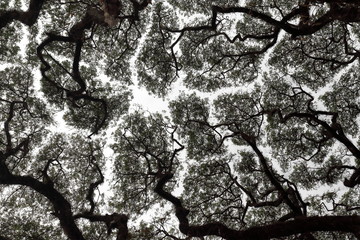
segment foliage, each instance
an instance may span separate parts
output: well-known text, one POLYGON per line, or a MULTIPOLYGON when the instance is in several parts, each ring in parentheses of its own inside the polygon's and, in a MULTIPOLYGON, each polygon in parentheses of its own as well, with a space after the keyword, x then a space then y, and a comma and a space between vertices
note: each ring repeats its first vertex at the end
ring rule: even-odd
POLYGON ((356 0, 303 0, 295 1, 273 0, 229 1, 177 0, 16 0, 0 2, 0 210, 0 240, 25 239, 41 240, 52 239, 68 239, 72 240, 97 239, 185 239, 360 239, 360 157, 359 106, 360 8, 356 0), (168 100, 168 112, 150 112, 134 106, 131 99, 137 87, 143 87, 152 95, 168 100))

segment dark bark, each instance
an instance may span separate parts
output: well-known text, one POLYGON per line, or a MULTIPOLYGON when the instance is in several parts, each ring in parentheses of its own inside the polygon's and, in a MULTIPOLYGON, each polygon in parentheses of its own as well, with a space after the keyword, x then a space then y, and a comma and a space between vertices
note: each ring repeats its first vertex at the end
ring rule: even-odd
MULTIPOLYGON (((315 111, 309 108, 310 112, 295 112, 285 115, 284 116, 280 110, 276 109, 277 110, 263 111, 272 115, 277 114, 281 122, 285 123, 292 118, 301 118, 309 120, 314 122, 318 124, 324 128, 330 136, 336 139, 340 142, 350 151, 352 155, 358 159, 360 159, 360 151, 346 135, 343 130, 341 125, 337 121, 338 114, 333 112, 315 111), (332 123, 330 124, 318 118, 318 115, 328 115, 332 116, 332 123)), ((350 178, 344 180, 344 185, 348 187, 354 187, 360 183, 360 168, 356 168, 350 178)))
POLYGON ((261 165, 265 174, 280 194, 280 196, 283 200, 290 208, 292 211, 294 216, 299 216, 303 215, 303 212, 301 208, 295 203, 291 200, 289 196, 288 191, 286 191, 270 169, 266 160, 262 153, 257 146, 255 139, 243 133, 240 133, 242 137, 252 148, 258 157, 261 165))
POLYGON ((13 240, 9 238, 8 237, 2 236, 1 236, 0 234, 0 240, 13 240))
MULTIPOLYGON (((171 32, 179 32, 181 33, 177 41, 177 43, 186 31, 199 31, 204 30, 217 32, 217 26, 219 22, 217 18, 219 14, 232 14, 234 13, 245 14, 257 19, 261 20, 269 25, 269 29, 275 29, 274 32, 275 36, 273 41, 276 41, 279 30, 281 29, 292 35, 293 39, 299 36, 310 35, 315 33, 334 21, 340 21, 345 23, 358 22, 360 21, 360 7, 357 1, 346 0, 330 1, 325 1, 309 0, 306 5, 300 4, 286 15, 285 14, 280 21, 267 14, 249 7, 231 7, 212 6, 212 12, 209 25, 188 26, 180 29, 164 28, 171 32), (310 4, 317 4, 320 3, 329 3, 331 8, 323 15, 316 19, 310 19, 309 12, 309 8, 310 4), (297 17, 301 18, 298 24, 289 23, 289 21, 297 17)), ((254 36, 250 34, 243 38, 238 38, 230 39, 230 43, 238 39, 243 42, 247 37, 255 40, 262 39, 267 39, 268 35, 263 36, 259 35, 254 36)), ((355 55, 353 61, 358 57, 355 55)))
POLYGON ((81 232, 75 223, 72 212, 70 203, 64 198, 62 194, 57 191, 51 184, 46 184, 39 181, 29 176, 21 176, 13 175, 8 171, 3 170, 5 167, 3 163, 0 167, 0 184, 11 185, 18 185, 25 186, 29 187, 47 198, 52 204, 54 208, 54 215, 60 220, 60 224, 65 234, 69 239, 74 240, 85 240, 81 232), (6 175, 2 173, 7 172, 6 175))
POLYGON ((0 11, 0 29, 4 27, 8 24, 15 20, 19 21, 26 25, 31 26, 37 21, 38 17, 43 5, 45 2, 45 0, 31 0, 27 11, 10 10, 0 11))
POLYGON ((357 237, 360 232, 360 216, 315 216, 313 217, 299 217, 294 220, 285 222, 281 222, 263 226, 250 228, 244 231, 240 231, 236 239, 265 239, 282 237, 296 234, 301 233, 323 231, 332 231, 347 232, 355 234, 357 237))
POLYGON ((65 93, 66 98, 76 106, 76 101, 81 99, 86 100, 100 104, 103 110, 103 115, 99 117, 99 121, 95 124, 94 129, 89 136, 90 137, 95 134, 104 126, 108 116, 108 109, 107 102, 103 99, 92 96, 86 92, 87 88, 86 81, 81 76, 79 65, 81 58, 81 50, 83 45, 85 30, 90 28, 94 24, 104 24, 103 12, 94 8, 89 8, 82 20, 75 24, 69 31, 69 36, 63 36, 49 33, 47 38, 37 47, 37 54, 44 67, 40 68, 43 79, 60 92, 65 93), (45 59, 43 52, 47 46, 54 42, 66 42, 75 44, 74 60, 72 66, 72 73, 69 73, 74 81, 79 85, 78 89, 73 90, 65 88, 49 77, 45 74, 51 69, 51 65, 45 59))
POLYGON ((110 214, 102 215, 97 215, 90 213, 83 213, 74 216, 75 219, 82 218, 89 220, 91 222, 102 222, 106 224, 108 235, 110 235, 111 234, 113 229, 117 229, 117 240, 127 240, 129 235, 128 232, 127 221, 128 223, 128 216, 124 214, 112 213, 114 214, 108 215, 110 214))
POLYGON ((190 225, 187 216, 189 212, 186 208, 183 207, 181 200, 175 197, 171 193, 164 191, 165 184, 174 176, 171 174, 164 174, 159 180, 154 190, 160 196, 174 205, 179 224, 180 231, 184 234, 193 237, 201 237, 213 235, 221 237, 230 240, 267 240, 271 238, 276 238, 290 236, 296 234, 323 231, 331 231, 352 233, 360 239, 360 216, 330 216, 298 217, 293 220, 284 222, 279 222, 267 225, 256 227, 252 227, 245 230, 237 230, 231 229, 221 223, 215 222, 202 225, 190 225))

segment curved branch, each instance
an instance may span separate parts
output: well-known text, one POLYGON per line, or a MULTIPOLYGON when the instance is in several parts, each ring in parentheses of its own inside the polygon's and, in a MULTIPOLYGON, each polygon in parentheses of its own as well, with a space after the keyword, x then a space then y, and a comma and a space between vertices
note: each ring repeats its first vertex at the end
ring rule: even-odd
POLYGON ((243 13, 251 16, 255 18, 259 19, 276 28, 281 29, 293 35, 293 36, 308 35, 313 33, 319 30, 326 25, 332 21, 331 14, 324 16, 320 18, 313 24, 309 26, 297 26, 286 22, 291 19, 297 15, 303 12, 303 8, 297 8, 295 9, 285 16, 280 21, 273 18, 264 13, 245 7, 228 7, 212 6, 212 12, 211 21, 210 25, 195 26, 189 27, 185 27, 179 30, 175 29, 171 29, 167 28, 168 31, 173 32, 200 31, 198 30, 216 30, 217 25, 216 20, 219 13, 223 14, 232 13, 243 13))
POLYGON ((126 18, 130 19, 134 21, 138 21, 140 20, 139 15, 140 11, 144 10, 150 3, 151 5, 151 0, 143 0, 140 4, 138 1, 134 0, 130 0, 130 1, 133 5, 133 12, 131 16, 127 16, 121 17, 120 18, 126 19, 126 18))
POLYGON ((25 186, 29 187, 47 198, 52 204, 55 210, 54 215, 60 220, 60 224, 65 234, 69 239, 74 240, 85 240, 81 232, 74 221, 70 203, 66 200, 60 192, 59 192, 50 184, 43 183, 30 176, 20 176, 11 174, 8 170, 5 165, 0 163, 0 173, 7 173, 5 174, 0 174, 0 184, 13 185, 18 185, 25 186))
POLYGON ((176 216, 179 221, 179 227, 181 232, 189 236, 196 237, 201 237, 205 236, 214 235, 222 237, 229 240, 229 236, 235 236, 237 231, 230 229, 221 223, 211 223, 203 225, 197 226, 191 226, 188 221, 187 216, 190 211, 183 207, 182 202, 177 198, 171 194, 172 193, 167 192, 163 189, 165 185, 173 176, 173 174, 163 174, 157 184, 154 190, 157 194, 174 205, 176 212, 176 216))
POLYGON ((274 175, 269 166, 266 159, 258 147, 254 138, 245 134, 246 133, 240 133, 241 137, 250 145, 258 157, 263 168, 265 174, 269 179, 270 181, 278 191, 279 191, 280 195, 279 199, 283 199, 283 200, 290 208, 294 214, 295 216, 299 216, 304 215, 304 214, 300 206, 296 206, 298 205, 292 201, 289 196, 289 191, 286 191, 278 180, 274 175))
POLYGON ((37 47, 37 55, 42 63, 41 72, 43 79, 48 82, 51 86, 55 88, 60 92, 66 93, 66 98, 75 104, 76 101, 82 99, 100 103, 104 112, 102 119, 96 122, 94 129, 89 136, 89 138, 93 135, 98 133, 98 132, 104 125, 108 116, 108 112, 107 103, 104 99, 100 99, 89 95, 86 91, 86 82, 82 79, 79 68, 79 64, 81 57, 81 50, 83 43, 83 38, 85 29, 90 28, 93 23, 101 22, 101 15, 98 10, 91 8, 87 12, 84 18, 78 23, 73 26, 70 31, 69 36, 62 36, 50 33, 49 33, 47 38, 37 47), (63 42, 74 43, 76 44, 75 49, 74 58, 72 66, 72 72, 71 76, 75 82, 79 85, 79 88, 75 90, 72 90, 65 88, 52 79, 46 74, 51 68, 50 64, 45 60, 43 53, 45 47, 49 45, 54 42, 63 42))
POLYGON ((356 237, 360 239, 360 216, 320 216, 308 217, 302 216, 290 221, 276 223, 263 226, 249 228, 245 230, 234 230, 229 228, 221 223, 214 222, 202 225, 190 225, 187 216, 189 212, 188 210, 184 208, 181 201, 170 193, 164 190, 165 185, 173 176, 173 174, 164 174, 159 180, 154 190, 157 194, 174 205, 176 212, 176 216, 180 223, 180 231, 188 236, 195 237, 201 237, 213 235, 222 237, 222 238, 230 240, 251 240, 255 239, 260 240, 267 240, 271 238, 276 238, 294 235, 295 234, 305 233, 320 231, 333 231, 353 233, 356 237))
POLYGON ((0 29, 4 27, 8 24, 15 20, 19 21, 24 24, 28 26, 32 26, 37 20, 42 7, 46 0, 31 0, 29 6, 28 10, 25 12, 16 10, 0 11, 0 29))
MULTIPOLYGON (((340 142, 350 151, 352 155, 358 159, 360 159, 360 149, 356 147, 352 141, 346 136, 341 125, 337 121, 338 114, 337 113, 321 111, 317 111, 310 109, 311 113, 305 112, 293 112, 286 115, 282 114, 281 110, 275 109, 276 110, 264 111, 270 115, 270 116, 276 114, 279 116, 280 122, 285 123, 292 118, 301 118, 310 120, 318 124, 324 128, 329 134, 340 142), (321 114, 324 115, 328 115, 332 116, 331 123, 332 124, 328 124, 327 122, 320 119, 317 116, 321 114)), ((349 179, 345 179, 344 185, 348 187, 354 187, 360 183, 360 168, 357 168, 353 173, 349 179)))
POLYGON ((89 213, 82 213, 84 214, 79 214, 74 216, 74 220, 75 219, 83 218, 88 220, 91 222, 102 222, 106 224, 107 228, 108 235, 110 235, 113 229, 117 229, 118 230, 117 235, 117 240, 127 240, 128 238, 128 226, 127 228, 128 216, 124 214, 122 214, 114 213, 110 215, 109 214, 103 215, 96 215, 89 213))

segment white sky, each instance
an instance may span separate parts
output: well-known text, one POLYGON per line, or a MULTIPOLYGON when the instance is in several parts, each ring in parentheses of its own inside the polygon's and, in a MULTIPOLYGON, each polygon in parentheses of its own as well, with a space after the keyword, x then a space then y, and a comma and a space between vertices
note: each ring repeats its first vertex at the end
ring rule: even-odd
MULTIPOLYGON (((140 47, 132 58, 130 64, 132 69, 134 69, 132 77, 132 82, 135 84, 131 88, 133 92, 133 97, 131 109, 138 108, 139 105, 145 110, 152 112, 159 112, 168 111, 168 99, 173 100, 179 95, 181 91, 188 91, 185 87, 181 86, 181 79, 176 83, 175 83, 173 88, 167 99, 163 99, 149 93, 144 87, 140 87, 138 83, 137 76, 135 69, 135 62, 140 53, 141 47, 140 47)), ((57 124, 56 129, 62 131, 69 128, 68 127, 65 122, 62 118, 63 112, 56 113, 57 124)), ((214 93, 208 94, 203 94, 203 96, 208 96, 213 99, 220 94, 226 92, 233 92, 243 88, 241 85, 240 87, 236 88, 231 88, 223 89, 215 94, 214 93)), ((23 26, 24 32, 23 38, 20 43, 21 54, 25 55, 25 46, 28 40, 28 35, 23 26)), ((35 88, 39 90, 40 86, 39 80, 41 76, 40 75, 39 68, 35 73, 35 88)), ((146 31, 143 35, 140 40, 140 46, 143 44, 148 35, 151 22, 150 21, 146 31)), ((111 175, 111 171, 110 167, 112 162, 108 162, 107 166, 107 170, 105 173, 106 181, 108 182, 111 175)), ((113 154, 112 150, 108 147, 104 151, 105 156, 110 159, 113 154)), ((103 184, 99 187, 101 192, 108 192, 109 187, 108 184, 103 184)), ((310 192, 306 191, 307 194, 320 194, 318 189, 310 192)), ((344 189, 344 185, 340 185, 335 187, 339 189, 339 191, 344 189)), ((157 213, 152 210, 149 214, 151 215, 157 213)), ((273 51, 269 51, 265 54, 268 56, 273 51)), ((115 129, 111 129, 108 132, 109 135, 115 129)), ((0 65, 0 70, 6 66, 0 65)), ((108 134, 110 144, 112 140, 108 134)), ((268 58, 266 56, 264 62, 266 62, 268 58)), ((257 79, 257 83, 262 80, 257 79)), ((262 72, 267 70, 266 69, 262 69, 262 72)), ((303 190, 301 194, 305 194, 303 190)), ((263 67, 267 67, 264 64, 263 67)), ((154 6, 152 4, 152 9, 154 6)), ((261 73, 260 76, 261 79, 261 73)))

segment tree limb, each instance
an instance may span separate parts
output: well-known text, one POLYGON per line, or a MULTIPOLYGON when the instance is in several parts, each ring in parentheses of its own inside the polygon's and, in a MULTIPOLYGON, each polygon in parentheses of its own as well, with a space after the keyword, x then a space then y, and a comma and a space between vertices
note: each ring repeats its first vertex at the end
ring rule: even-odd
POLYGON ((19 21, 24 24, 28 26, 32 26, 37 20, 42 7, 46 0, 31 0, 29 6, 28 10, 26 12, 22 11, 14 10, 0 11, 0 29, 4 27, 8 24, 15 20, 19 21))
POLYGON ((154 190, 160 196, 174 205, 176 212, 176 217, 178 218, 180 225, 180 231, 190 237, 201 237, 214 235, 229 240, 251 240, 255 239, 260 240, 268 240, 272 238, 277 238, 289 236, 296 234, 321 231, 335 231, 353 233, 360 240, 360 216, 319 216, 307 217, 303 216, 297 217, 293 220, 284 222, 277 222, 272 224, 256 227, 252 227, 245 230, 233 230, 220 223, 215 222, 202 225, 190 225, 187 216, 189 212, 188 210, 184 208, 181 201, 170 193, 164 190, 165 184, 174 176, 171 174, 164 174, 159 180, 154 190))

